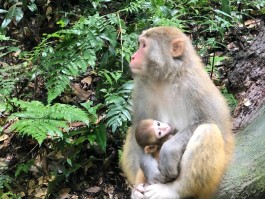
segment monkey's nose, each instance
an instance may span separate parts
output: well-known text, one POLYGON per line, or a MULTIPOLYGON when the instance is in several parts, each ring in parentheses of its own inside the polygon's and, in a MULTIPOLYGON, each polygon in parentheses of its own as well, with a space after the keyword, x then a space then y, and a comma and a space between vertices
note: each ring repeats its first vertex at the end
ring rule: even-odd
POLYGON ((159 129, 165 131, 163 130, 168 130, 169 127, 160 127, 159 129))

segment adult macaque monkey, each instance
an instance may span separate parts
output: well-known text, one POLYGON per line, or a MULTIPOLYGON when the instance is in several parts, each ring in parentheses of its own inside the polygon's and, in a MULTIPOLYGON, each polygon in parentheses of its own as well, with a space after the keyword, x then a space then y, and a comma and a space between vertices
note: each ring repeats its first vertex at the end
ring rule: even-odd
MULTIPOLYGON (((123 170, 131 184, 135 185, 131 197, 136 198, 162 199, 167 198, 176 199, 188 197, 192 197, 202 199, 208 199, 216 192, 231 156, 233 145, 233 138, 231 134, 231 130, 229 110, 224 99, 207 74, 204 70, 200 59, 196 53, 188 37, 178 29, 169 27, 156 27, 145 31, 140 35, 139 40, 140 44, 139 48, 132 57, 130 65, 131 71, 135 76, 134 81, 133 104, 133 123, 132 127, 129 131, 125 142, 123 154, 121 162, 123 170), (151 118, 171 124, 173 128, 178 129, 179 132, 161 146, 158 168, 162 175, 167 176, 176 176, 177 178, 173 182, 149 185, 145 186, 135 184, 135 178, 141 162, 142 157, 146 156, 144 164, 154 168, 153 162, 148 162, 150 159, 138 145, 135 139, 135 128, 138 122, 146 118, 151 118), (177 165, 180 160, 180 172, 178 175, 178 169, 177 165), (185 151, 181 158, 180 151, 185 151)), ((144 171, 146 176, 158 174, 150 169, 144 171)))
MULTIPOLYGON (((144 119, 146 120, 141 120, 138 124, 136 128, 135 135, 136 140, 139 145, 144 151, 147 154, 151 154, 152 156, 157 162, 158 164, 159 159, 159 155, 160 149, 164 142, 171 138, 174 133, 175 135, 176 131, 176 130, 172 128, 169 124, 161 122, 156 120, 150 119, 144 119)), ((146 165, 141 165, 137 173, 135 181, 135 184, 144 184, 146 183, 151 184, 156 183, 156 179, 150 179, 146 178, 144 173, 143 170, 147 170, 151 168, 149 166, 146 168, 141 168, 145 166, 146 165)), ((168 182, 173 181, 172 178, 167 178, 165 177, 163 181, 168 182)))

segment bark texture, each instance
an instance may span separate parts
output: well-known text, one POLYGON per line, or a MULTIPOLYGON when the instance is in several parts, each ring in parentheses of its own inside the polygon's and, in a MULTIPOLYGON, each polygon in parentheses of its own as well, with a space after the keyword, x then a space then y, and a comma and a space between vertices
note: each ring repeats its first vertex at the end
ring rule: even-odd
POLYGON ((236 145, 233 160, 228 171, 225 176, 221 186, 218 194, 216 198, 219 199, 265 199, 265 105, 259 109, 257 118, 241 132, 235 136, 236 140, 236 145))
POLYGON ((241 52, 235 57, 233 65, 228 77, 229 81, 229 87, 235 91, 243 92, 243 98, 240 103, 237 116, 234 121, 234 129, 242 128, 235 136, 236 145, 233 160, 225 176, 221 185, 220 190, 216 197, 218 199, 265 199, 265 30, 264 25, 262 25, 259 34, 250 47, 241 52))
POLYGON ((256 117, 255 114, 260 107, 265 104, 265 30, 264 23, 263 21, 260 27, 260 31, 253 43, 249 47, 238 53, 235 57, 228 76, 229 83, 228 86, 234 93, 241 93, 242 97, 240 103, 234 122, 234 128, 236 129, 244 127, 256 117))

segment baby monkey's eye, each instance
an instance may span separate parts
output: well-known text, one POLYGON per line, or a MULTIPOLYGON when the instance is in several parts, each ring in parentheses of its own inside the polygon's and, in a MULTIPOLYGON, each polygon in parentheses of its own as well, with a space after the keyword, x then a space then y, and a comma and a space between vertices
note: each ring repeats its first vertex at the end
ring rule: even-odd
POLYGON ((159 134, 160 137, 161 135, 161 131, 160 130, 158 134, 159 134))
POLYGON ((157 125, 160 126, 160 122, 157 122, 157 125))

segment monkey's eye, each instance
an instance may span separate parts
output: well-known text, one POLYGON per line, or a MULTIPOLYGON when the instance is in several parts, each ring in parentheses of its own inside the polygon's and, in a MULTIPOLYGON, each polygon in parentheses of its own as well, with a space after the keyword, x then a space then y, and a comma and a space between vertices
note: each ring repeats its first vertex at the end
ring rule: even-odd
POLYGON ((146 47, 146 43, 143 43, 142 46, 144 49, 146 47))
POLYGON ((160 137, 161 135, 161 131, 160 130, 158 134, 159 134, 160 137))
POLYGON ((160 126, 160 122, 157 122, 157 125, 160 126))

